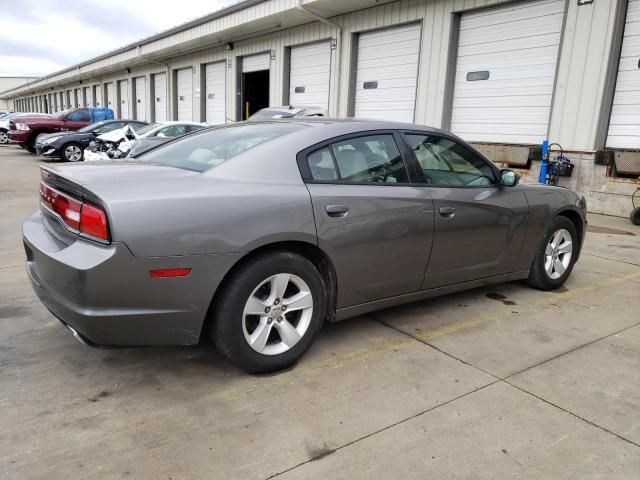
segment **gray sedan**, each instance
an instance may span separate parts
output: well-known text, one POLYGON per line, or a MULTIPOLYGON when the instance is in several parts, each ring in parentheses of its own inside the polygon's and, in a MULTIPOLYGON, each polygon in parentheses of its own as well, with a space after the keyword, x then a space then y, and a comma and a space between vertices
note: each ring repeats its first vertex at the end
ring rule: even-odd
POLYGON ((446 132, 411 124, 359 121, 296 120, 244 123, 206 129, 173 141, 132 161, 42 167, 41 210, 25 221, 23 230, 28 272, 34 289, 47 308, 82 341, 95 345, 190 345, 208 338, 228 358, 250 372, 272 371, 292 365, 307 349, 325 321, 337 321, 382 308, 488 284, 524 279, 533 287, 546 290, 559 287, 571 273, 585 236, 585 200, 568 189, 538 185, 520 185, 515 171, 500 170, 465 142, 446 132))

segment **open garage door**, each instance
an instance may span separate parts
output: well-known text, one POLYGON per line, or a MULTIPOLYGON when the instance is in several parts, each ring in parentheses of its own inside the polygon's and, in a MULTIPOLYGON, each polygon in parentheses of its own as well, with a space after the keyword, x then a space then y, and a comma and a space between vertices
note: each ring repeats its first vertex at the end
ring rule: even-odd
POLYGON ((134 96, 135 100, 135 119, 137 120, 146 121, 146 81, 145 77, 139 77, 134 80, 134 88, 135 92, 134 96))
POLYGON ((606 146, 610 148, 631 149, 640 149, 640 143, 640 46, 640 0, 629 0, 625 26, 614 97, 609 126, 606 146))
POLYGON ((153 103, 154 113, 154 122, 163 122, 167 120, 167 92, 166 73, 159 73, 152 76, 154 101, 153 103))
POLYGON ((539 144, 547 137, 566 0, 539 0, 513 3, 503 7, 499 7, 461 14, 451 124, 451 130, 466 140, 471 141, 516 144, 539 144))
POLYGON ((192 121, 193 117, 193 72, 192 68, 177 70, 176 75, 176 98, 175 103, 177 107, 177 120, 182 121, 192 121))
POLYGON ((329 91, 331 64, 331 52, 330 43, 326 41, 309 45, 291 47, 290 58, 289 104, 297 106, 315 106, 328 109, 329 105, 329 91))
POLYGON ((414 116, 418 70, 421 32, 420 23, 384 29, 360 34, 358 41, 354 115, 357 117, 413 122, 414 116))
POLYGON ((82 101, 82 96, 81 89, 79 88, 75 88, 73 94, 73 107, 78 108, 82 107, 83 106, 82 101))
POLYGON ((119 113, 119 118, 124 119, 129 119, 129 114, 128 91, 128 80, 122 80, 118 82, 118 91, 119 113))
POLYGON ((269 106, 270 74, 270 53, 247 56, 242 58, 242 69, 241 88, 242 94, 241 111, 239 117, 245 120, 258 110, 269 106))
POLYGON ((226 123, 226 62, 210 63, 205 66, 204 78, 204 94, 205 122, 211 125, 226 123))

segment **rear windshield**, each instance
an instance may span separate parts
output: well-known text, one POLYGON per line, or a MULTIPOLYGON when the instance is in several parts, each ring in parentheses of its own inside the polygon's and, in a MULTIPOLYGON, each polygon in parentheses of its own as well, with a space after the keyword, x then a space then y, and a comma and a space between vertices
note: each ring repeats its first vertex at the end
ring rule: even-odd
POLYGON ((246 124, 224 127, 197 133, 172 142, 139 157, 149 162, 202 172, 219 165, 229 159, 257 145, 277 137, 306 127, 302 124, 286 123, 277 123, 246 124))

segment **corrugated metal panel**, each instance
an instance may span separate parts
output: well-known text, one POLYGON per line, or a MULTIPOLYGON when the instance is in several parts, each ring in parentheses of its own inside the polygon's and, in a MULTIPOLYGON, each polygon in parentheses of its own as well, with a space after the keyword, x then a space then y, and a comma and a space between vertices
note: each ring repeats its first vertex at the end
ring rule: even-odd
POLYGON ((321 42, 308 45, 297 46, 291 48, 290 57, 289 104, 297 106, 316 106, 329 109, 329 98, 331 67, 331 51, 329 42, 321 42))
POLYGON ((454 91, 451 130, 466 140, 500 143, 541 143, 547 136, 564 12, 564 0, 539 0, 526 2, 465 14, 461 17, 454 91))
POLYGON ((137 120, 146 121, 146 81, 145 77, 139 77, 135 79, 134 87, 135 85, 135 119, 137 120))
POLYGON ((128 80, 121 80, 118 82, 119 94, 119 118, 125 119, 129 119, 129 109, 128 86, 128 80))
POLYGON ((193 72, 191 68, 186 69, 177 70, 177 87, 176 91, 177 95, 177 120, 186 121, 192 121, 193 117, 193 72))
POLYGON ((226 84, 227 66, 226 62, 219 62, 205 65, 205 86, 203 94, 205 97, 205 122, 212 125, 226 123, 226 84))
POLYGON ((355 117, 374 118, 410 122, 414 121, 414 116, 420 47, 421 27, 420 23, 360 34, 358 41, 357 66, 355 92, 355 117))
POLYGON ((629 0, 620 59, 606 145, 610 148, 618 148, 635 149, 640 148, 640 0, 629 0))
POLYGON ((158 73, 153 76, 154 88, 154 120, 157 122, 162 122, 167 120, 167 92, 166 73, 158 73))
POLYGON ((242 58, 242 72, 247 73, 256 71, 269 70, 270 66, 270 53, 264 53, 257 55, 246 56, 242 58))

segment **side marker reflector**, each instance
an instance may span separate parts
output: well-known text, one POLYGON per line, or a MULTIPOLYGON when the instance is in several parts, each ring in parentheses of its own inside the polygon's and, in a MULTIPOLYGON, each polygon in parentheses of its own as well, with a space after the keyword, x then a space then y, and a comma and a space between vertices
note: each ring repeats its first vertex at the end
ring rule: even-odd
POLYGON ((164 269, 150 270, 149 272, 151 279, 160 278, 181 277, 185 277, 189 275, 191 271, 191 268, 178 268, 176 269, 164 269))

